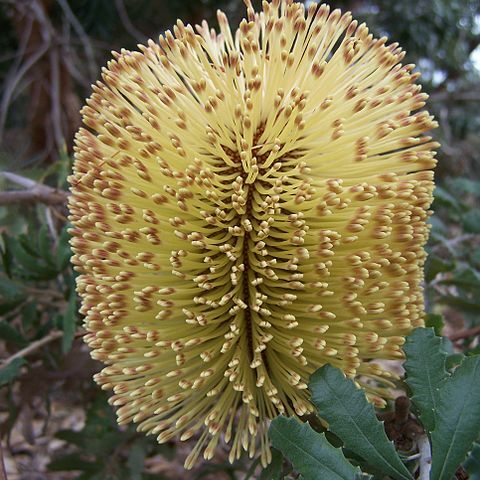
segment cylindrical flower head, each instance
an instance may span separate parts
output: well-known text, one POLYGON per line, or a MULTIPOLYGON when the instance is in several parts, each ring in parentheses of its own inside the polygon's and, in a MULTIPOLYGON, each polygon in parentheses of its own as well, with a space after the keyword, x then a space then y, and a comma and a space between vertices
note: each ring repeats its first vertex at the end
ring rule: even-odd
POLYGON ((123 50, 107 65, 82 111, 85 127, 77 133, 70 203, 75 268, 79 271, 78 286, 92 356, 107 365, 95 378, 104 389, 113 389, 119 423, 136 422, 139 430, 158 436, 158 442, 196 437, 197 442, 185 464, 190 468, 201 452, 210 459, 221 438, 229 445, 232 462, 246 449, 252 457, 258 449, 265 465, 270 459, 267 434, 268 421, 279 414, 300 416, 313 410, 306 387, 310 373, 329 362, 364 387, 371 401, 380 404, 390 375, 370 360, 402 358, 403 337, 423 322, 422 269, 433 185, 434 150, 438 145, 422 134, 436 125, 431 116, 422 110, 426 97, 416 83, 412 65, 401 65, 404 54, 397 44, 386 45, 386 38, 376 39, 349 14, 313 4, 308 7, 286 0, 274 0, 256 14, 247 1, 247 17, 233 34, 224 13, 217 13, 221 32, 218 36, 205 22, 195 29, 179 21, 172 31, 134 52, 123 50))

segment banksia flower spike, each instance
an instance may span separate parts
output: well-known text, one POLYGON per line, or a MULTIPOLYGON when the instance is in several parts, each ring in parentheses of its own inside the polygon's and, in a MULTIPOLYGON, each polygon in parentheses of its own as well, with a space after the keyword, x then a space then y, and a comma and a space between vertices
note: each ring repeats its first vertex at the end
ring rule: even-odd
POLYGON ((136 422, 139 430, 158 436, 158 442, 195 437, 197 441, 185 465, 191 467, 200 453, 211 459, 220 440, 229 445, 232 462, 246 449, 252 457, 259 449, 264 465, 270 461, 267 433, 268 421, 279 414, 301 416, 313 410, 306 387, 309 375, 326 362, 340 368, 365 389, 370 400, 380 405, 391 375, 371 360, 402 358, 403 337, 423 322, 422 273, 428 229, 426 222, 432 197, 435 142, 422 134, 436 125, 427 111, 415 112, 426 104, 412 66, 400 64, 404 54, 397 44, 373 38, 365 25, 325 5, 304 5, 286 0, 272 0, 257 14, 247 0, 247 17, 232 34, 225 14, 218 12, 219 36, 204 23, 195 29, 179 21, 172 31, 134 52, 123 50, 109 63, 82 112, 85 126, 76 137, 74 174, 70 178, 73 261, 79 273, 78 286, 92 356, 107 365, 95 378, 104 389, 113 389, 119 423, 136 422))

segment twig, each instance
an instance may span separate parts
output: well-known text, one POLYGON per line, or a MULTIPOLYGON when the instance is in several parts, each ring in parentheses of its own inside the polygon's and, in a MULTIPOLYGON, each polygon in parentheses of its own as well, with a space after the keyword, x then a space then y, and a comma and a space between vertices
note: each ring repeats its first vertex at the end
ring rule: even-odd
POLYGON ((5 467, 3 452, 3 449, 1 443, 0 444, 0 480, 7 480, 7 475, 5 467))
MULTIPOLYGON (((50 88, 50 94, 52 99, 61 99, 60 88, 60 71, 59 67, 60 59, 57 47, 51 49, 49 57, 51 77, 50 88)), ((59 101, 53 101, 51 108, 51 112, 53 128, 53 135, 57 150, 61 150, 64 143, 64 136, 62 126, 60 106, 59 101)))
MULTIPOLYGON (((4 131, 9 107, 13 93, 17 85, 33 65, 38 62, 49 49, 51 42, 51 33, 50 29, 42 29, 42 45, 29 57, 20 65, 20 63, 24 56, 25 50, 21 45, 20 48, 22 55, 18 57, 20 60, 17 65, 14 64, 13 71, 8 73, 8 77, 5 83, 4 90, 0 105, 0 141, 3 137, 4 131)), ((31 20, 32 24, 34 20, 41 22, 45 19, 45 14, 41 7, 35 2, 27 4, 33 12, 34 16, 31 20)), ((25 37, 25 46, 28 46, 28 42, 31 34, 32 25, 29 25, 28 33, 25 37)), ((15 6, 21 13, 22 11, 17 2, 15 6)))
POLYGON ((80 22, 74 14, 66 0, 57 0, 64 13, 65 17, 68 19, 79 38, 84 48, 87 60, 87 63, 91 79, 96 77, 96 64, 94 52, 91 41, 88 36, 80 22))
POLYGON ((27 190, 16 190, 4 192, 0 192, 0 205, 5 205, 19 203, 31 203, 40 202, 49 205, 65 204, 68 197, 68 192, 56 189, 19 175, 8 172, 0 172, 4 177, 12 182, 25 187, 27 190))
POLYGON ((132 23, 128 15, 128 13, 122 0, 115 0, 115 5, 121 21, 126 31, 134 38, 138 41, 142 43, 146 41, 146 36, 141 32, 137 29, 135 27, 132 23))
POLYGON ((2 368, 8 365, 13 361, 18 358, 24 357, 33 353, 45 345, 63 336, 63 331, 53 330, 49 334, 42 338, 32 343, 23 349, 17 352, 6 359, 2 361, 1 366, 2 368))
POLYGON ((419 468, 419 475, 418 480, 430 480, 431 462, 431 449, 430 444, 428 438, 426 434, 419 436, 417 443, 420 455, 419 468))
MULTIPOLYGON (((18 358, 24 357, 29 355, 35 352, 44 346, 60 338, 64 335, 63 331, 56 330, 52 330, 49 334, 42 338, 32 343, 23 349, 17 352, 1 362, 0 368, 3 368, 7 366, 13 361, 18 358)), ((75 337, 83 336, 84 332, 83 331, 79 331, 75 333, 75 337)))
POLYGON ((45 217, 48 228, 53 240, 53 245, 55 250, 56 249, 58 245, 58 234, 56 230, 52 215, 52 210, 54 210, 50 207, 45 208, 45 217))
POLYGON ((449 337, 450 340, 453 341, 461 340, 467 338, 480 334, 480 326, 476 326, 468 329, 461 330, 457 332, 452 333, 449 337))

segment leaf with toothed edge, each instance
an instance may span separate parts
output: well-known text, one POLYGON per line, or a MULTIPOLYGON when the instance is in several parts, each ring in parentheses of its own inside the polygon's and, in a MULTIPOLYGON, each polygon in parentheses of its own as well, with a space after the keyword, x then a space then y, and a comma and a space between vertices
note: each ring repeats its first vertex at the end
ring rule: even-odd
POLYGON ((445 368, 446 356, 442 349, 442 341, 440 337, 435 336, 433 329, 421 328, 415 330, 407 339, 404 348, 406 359, 404 366, 407 375, 406 382, 412 391, 413 395, 411 399, 420 412, 420 420, 429 433, 434 429, 435 423, 435 412, 438 407, 438 399, 440 389, 449 376, 445 368))
POLYGON ((446 382, 439 392, 438 407, 435 417, 435 428, 432 434, 432 463, 431 480, 451 480, 458 466, 465 458, 478 436, 480 429, 480 356, 467 357, 446 382))
POLYGON ((329 423, 329 429, 342 440, 347 448, 384 472, 397 480, 412 480, 412 476, 400 459, 392 443, 388 440, 382 423, 376 418, 373 406, 368 402, 364 392, 356 387, 352 380, 346 378, 340 370, 328 364, 319 369, 312 375, 309 386, 313 402, 317 408, 320 416, 329 423))
POLYGON ((360 470, 349 463, 345 458, 341 450, 330 445, 324 435, 316 432, 306 423, 301 423, 294 418, 288 418, 280 416, 272 421, 269 433, 273 446, 282 452, 284 456, 290 460, 296 470, 302 474, 305 480, 315 480, 319 478, 324 478, 330 480, 355 480, 361 474, 360 470))

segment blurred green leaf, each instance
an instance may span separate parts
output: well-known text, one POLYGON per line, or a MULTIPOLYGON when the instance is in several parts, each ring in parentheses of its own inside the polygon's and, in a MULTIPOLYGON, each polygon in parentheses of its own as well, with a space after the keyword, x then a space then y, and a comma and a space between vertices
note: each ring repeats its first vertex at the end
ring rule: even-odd
POLYGON ((44 225, 42 225, 39 230, 38 235, 38 251, 41 257, 47 262, 50 267, 55 268, 55 261, 52 256, 52 242, 48 232, 48 228, 44 225))
POLYGON ((48 469, 51 471, 82 471, 91 474, 95 473, 102 469, 102 464, 99 462, 93 462, 88 460, 80 453, 74 453, 70 454, 64 455, 58 457, 51 461, 48 465, 48 469))
POLYGON ((64 353, 68 352, 71 348, 75 336, 76 328, 76 323, 77 315, 76 317, 77 307, 77 298, 76 291, 72 288, 70 295, 67 308, 62 318, 62 329, 64 333, 62 337, 62 352, 64 353))
POLYGON ((26 331, 33 326, 38 316, 37 303, 36 301, 31 301, 26 303, 22 307, 21 311, 22 319, 22 326, 24 331, 26 331))
POLYGON ((428 283, 434 280, 436 276, 440 273, 448 272, 454 269, 455 265, 452 261, 448 261, 441 258, 434 254, 430 254, 427 258, 425 265, 425 278, 428 283))
POLYGON ((465 231, 471 233, 480 233, 480 210, 475 209, 466 213, 462 218, 462 223, 465 231))
POLYGON ((412 476, 398 456, 392 443, 388 440, 382 423, 376 418, 373 406, 367 401, 364 391, 357 388, 352 380, 346 378, 340 370, 330 365, 325 365, 319 369, 312 375, 309 387, 312 395, 313 402, 322 416, 329 424, 329 430, 342 439, 346 447, 350 450, 395 479, 404 480, 412 480, 412 476))
POLYGON ((467 268, 455 272, 450 278, 445 279, 440 282, 443 284, 450 284, 465 288, 472 288, 476 289, 480 288, 480 273, 472 268, 467 268))
POLYGON ((145 458, 147 453, 146 448, 147 448, 146 443, 143 439, 134 443, 131 448, 129 452, 127 463, 129 471, 129 476, 130 480, 141 480, 144 467, 145 458))
POLYGON ((480 181, 467 178, 456 178, 452 179, 448 182, 450 186, 454 191, 459 192, 466 194, 470 194, 476 197, 480 197, 480 181))
POLYGON ((440 390, 435 418, 435 428, 432 433, 432 463, 431 480, 451 480, 459 464, 463 462, 473 443, 477 439, 480 428, 480 356, 466 358, 440 390))
POLYGON ((24 358, 17 358, 12 360, 9 364, 0 369, 0 387, 12 381, 20 375, 22 366, 28 364, 24 358))
POLYGON ((20 332, 16 329, 9 323, 5 321, 1 320, 0 323, 0 339, 9 342, 13 343, 19 346, 25 346, 28 342, 20 332))
POLYGON ((359 469, 350 464, 345 458, 341 450, 330 445, 323 434, 317 433, 307 423, 300 423, 296 418, 288 418, 280 416, 273 420, 270 427, 269 433, 273 446, 280 451, 293 465, 296 470, 301 473, 305 480, 315 480, 322 478, 333 480, 355 480, 357 475, 361 473, 359 469))
POLYGON ((26 298, 26 294, 23 287, 15 282, 11 280, 4 275, 0 273, 0 314, 4 314, 8 312, 14 308, 26 298))
POLYGON ((439 391, 442 386, 449 376, 445 368, 446 355, 442 348, 442 342, 440 338, 435 336, 433 329, 429 328, 418 328, 411 333, 407 338, 404 347, 404 351, 406 355, 406 359, 404 366, 407 375, 406 382, 412 391, 413 395, 411 399, 420 412, 420 419, 425 428, 430 432, 434 429, 435 423, 435 413, 438 408, 439 391))
POLYGON ((462 205, 460 201, 446 190, 442 187, 437 184, 434 191, 434 209, 436 205, 441 205, 449 208, 455 211, 459 211, 462 209, 462 205))
POLYGON ((15 267, 17 275, 25 279, 36 280, 49 280, 55 278, 58 274, 57 270, 50 265, 40 256, 35 253, 30 239, 25 235, 21 235, 15 238, 4 236, 4 239, 7 245, 8 253, 15 261, 10 267, 13 273, 13 268, 15 267))
POLYGON ((59 237, 56 255, 57 263, 57 267, 59 271, 63 270, 69 265, 69 261, 72 254, 70 244, 69 245, 70 236, 68 232, 69 225, 67 224, 62 230, 59 237))

